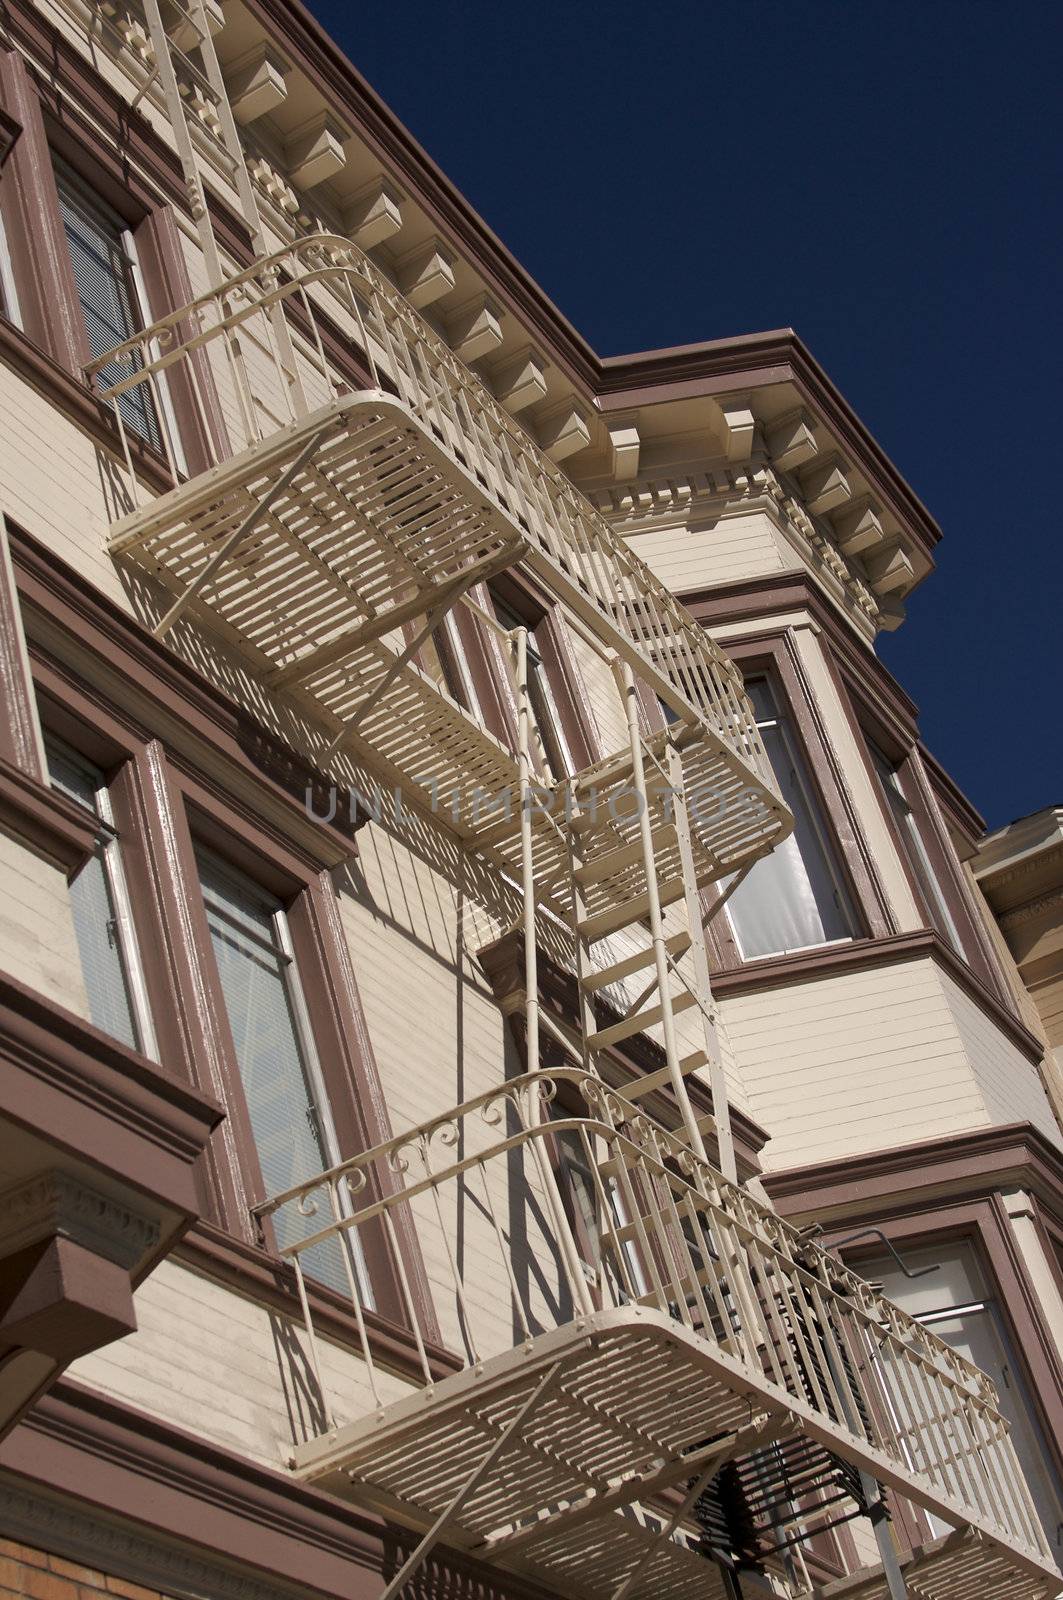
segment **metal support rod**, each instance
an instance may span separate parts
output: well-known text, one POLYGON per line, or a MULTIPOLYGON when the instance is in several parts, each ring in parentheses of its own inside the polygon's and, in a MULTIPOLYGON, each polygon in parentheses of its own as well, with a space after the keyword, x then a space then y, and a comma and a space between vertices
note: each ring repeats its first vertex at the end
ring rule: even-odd
POLYGON ((555 1361, 535 1388, 510 1420, 494 1443, 428 1530, 420 1542, 385 1589, 379 1600, 393 1600, 424 1562, 442 1536, 448 1524, 452 1521, 494 1461, 504 1449, 512 1437, 523 1425, 555 1380, 563 1365, 562 1361, 555 1361))
POLYGON ((908 1594, 893 1538, 880 1485, 868 1474, 861 1470, 859 1474, 861 1486, 868 1504, 868 1519, 872 1524, 890 1600, 908 1600, 908 1594))
POLYGON ((206 261, 210 286, 215 289, 223 284, 225 277, 214 234, 198 164, 170 51, 170 42, 161 17, 158 0, 144 0, 144 9, 155 60, 155 69, 160 77, 193 215, 206 261))
MULTIPOLYGON (((527 1069, 530 1073, 538 1073, 540 1064, 539 1018, 535 916, 535 887, 531 811, 532 782, 531 745, 531 708, 528 681, 528 630, 520 626, 515 632, 518 706, 518 747, 521 860, 527 1069)), ((536 1107, 534 1114, 537 1120, 538 1094, 533 1085, 531 1097, 536 1107)))
POLYGON ((267 509, 274 499, 283 491, 316 451, 322 436, 316 432, 282 476, 271 485, 235 530, 216 550, 153 630, 155 637, 163 639, 191 601, 219 568, 239 547, 258 519, 267 509))
POLYGON ((681 1111, 685 1131, 693 1152, 706 1161, 707 1155, 701 1132, 689 1099, 685 1078, 681 1068, 668 980, 668 958, 656 871, 652 825, 646 786, 635 682, 631 665, 625 661, 618 664, 617 675, 626 710, 634 787, 638 805, 638 817, 647 890, 647 907, 659 989, 666 1059, 672 1088, 681 1111))
POLYGON ((644 1552, 632 1570, 613 1592, 610 1600, 623 1600, 657 1554, 661 1545, 671 1537, 681 1520, 687 1516, 700 1495, 716 1475, 731 1453, 725 1450, 694 1481, 680 1505, 674 1511, 657 1536, 644 1552))
MULTIPOLYGON (((522 626, 515 630, 518 708, 518 751, 525 1000, 527 1072, 534 1075, 540 1072, 540 1021, 538 993, 536 925, 535 917, 536 895, 531 814, 532 782, 531 742, 532 716, 528 679, 528 629, 522 626)), ((532 1140, 532 1149, 573 1297, 582 1315, 593 1314, 594 1308, 551 1162, 542 1140, 532 1140)), ((527 1091, 526 1116, 530 1128, 539 1125, 541 1114, 540 1091, 533 1075, 527 1091)))
MULTIPOLYGON (((867 1516, 872 1526, 885 1578, 890 1600, 909 1600, 891 1531, 881 1487, 875 1479, 862 1468, 857 1468, 862 1493, 868 1507, 867 1516)), ((845 1424, 854 1435, 861 1437, 865 1431, 855 1410, 844 1372, 839 1372, 838 1363, 827 1339, 823 1339, 821 1346, 827 1369, 845 1424)))
POLYGON ((729 1181, 738 1183, 737 1168, 729 1111, 728 1093, 719 1038, 712 1005, 711 979, 702 918, 702 908, 696 881, 684 771, 680 754, 673 744, 666 753, 666 771, 671 790, 674 825, 676 829, 694 971, 694 993, 701 1009, 704 1041, 708 1062, 720 1170, 729 1181))

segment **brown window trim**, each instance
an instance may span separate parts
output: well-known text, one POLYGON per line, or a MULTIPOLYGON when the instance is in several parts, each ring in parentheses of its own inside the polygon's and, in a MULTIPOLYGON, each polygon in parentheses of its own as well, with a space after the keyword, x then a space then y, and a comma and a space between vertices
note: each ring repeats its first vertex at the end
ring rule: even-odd
MULTIPOLYGON (((374 1063, 366 1070, 371 1051, 352 968, 334 904, 335 892, 330 877, 241 807, 178 760, 169 764, 176 805, 174 840, 203 983, 216 1024, 216 1037, 238 1163, 237 1187, 243 1192, 239 1214, 227 1218, 230 1233, 246 1238, 250 1208, 266 1198, 207 922, 193 847, 196 840, 278 897, 285 908, 315 1048, 320 1064, 342 1158, 352 1156, 389 1138, 383 1103, 365 1106, 365 1080, 378 1080, 374 1063)), ((401 1326, 405 1313, 397 1271, 383 1229, 376 1224, 364 1238, 370 1272, 381 1299, 383 1320, 401 1326)), ((395 1218, 402 1243, 415 1300, 418 1325, 429 1329, 434 1344, 441 1342, 417 1242, 404 1209, 395 1218)), ((273 1242, 269 1223, 262 1229, 268 1247, 273 1242)))
MULTIPOLYGON (((280 1306, 296 1305, 295 1272, 257 1242, 247 1210, 240 1142, 242 1095, 232 1092, 234 1066, 223 1054, 227 1024, 209 979, 214 959, 203 960, 205 932, 194 913, 200 901, 183 811, 185 796, 233 837, 247 838, 258 863, 302 884, 302 904, 296 914, 310 984, 322 1056, 328 1055, 349 1121, 350 1138, 362 1149, 385 1141, 391 1131, 354 976, 337 928, 328 870, 351 855, 351 841, 331 824, 309 821, 302 805, 257 765, 258 741, 244 719, 102 596, 95 595, 60 562, 15 528, 12 543, 25 604, 31 664, 49 727, 103 768, 110 781, 131 892, 137 936, 163 1065, 177 1077, 225 1101, 230 1112, 199 1169, 199 1192, 204 1221, 187 1246, 200 1264, 257 1295, 269 1280, 280 1306), (103 686, 113 681, 124 702, 118 706, 103 686), (155 727, 166 732, 166 749, 154 735, 155 727)), ((368 1314, 373 1353, 418 1383, 422 1378, 413 1337, 399 1319, 368 1314)), ((358 1330, 349 1306, 326 1286, 310 1285, 312 1311, 338 1339, 351 1340, 358 1330)), ((436 1328, 413 1228, 399 1227, 404 1261, 426 1329, 436 1328)), ((441 1375, 454 1364, 436 1336, 429 1340, 429 1359, 441 1375)), ((396 1286, 388 1296, 388 1309, 401 1303, 396 1286)), ((261 731, 261 750, 270 751, 269 735, 261 731)))
MULTIPOLYGON (((137 246, 148 302, 142 309, 148 321, 192 300, 192 291, 172 210, 141 180, 135 170, 68 105, 42 88, 19 55, 0 53, 0 100, 18 119, 20 129, 3 173, 3 203, 11 221, 9 243, 26 339, 65 373, 87 400, 92 432, 114 451, 120 438, 110 408, 96 398, 83 372, 89 356, 60 214, 53 161, 60 156, 130 228, 137 246)), ((194 475, 230 453, 225 424, 207 359, 200 350, 192 356, 202 407, 182 362, 168 374, 170 396, 189 470, 194 475)), ((137 465, 144 465, 156 487, 169 487, 172 481, 163 453, 135 436, 130 445, 137 465)), ((32 375, 64 410, 71 409, 68 385, 49 380, 48 364, 37 363, 32 375)), ((31 364, 19 358, 19 340, 8 337, 3 341, 23 371, 31 364)))
MULTIPOLYGON (((827 738, 816 700, 799 658, 792 628, 720 641, 745 677, 766 676, 773 684, 804 760, 813 789, 813 798, 821 812, 857 923, 851 942, 889 937, 897 931, 888 898, 850 797, 839 762, 827 738)), ((716 965, 725 973, 755 967, 757 963, 743 961, 729 928, 725 911, 712 918, 707 928, 716 965)), ((796 953, 794 957, 765 957, 765 962, 816 957, 816 950, 796 953)), ((827 947, 818 947, 821 956, 827 947)))
MULTIPOLYGON (((531 629, 535 629, 536 641, 547 675, 562 732, 578 772, 602 758, 603 752, 589 699, 578 664, 560 619, 564 608, 528 575, 518 570, 510 570, 492 579, 487 587, 486 601, 490 607, 492 595, 496 595, 531 629)), ((490 729, 512 748, 516 748, 517 703, 511 674, 505 671, 500 688, 506 711, 505 725, 490 729)))
POLYGON ((44 765, 35 703, 13 565, 11 561, 5 520, 0 510, 0 825, 40 857, 71 875, 94 849, 95 829, 82 810, 50 787, 44 765))
MULTIPOLYGON (((869 778, 877 794, 881 784, 864 746, 868 732, 888 755, 900 762, 916 751, 923 764, 928 787, 965 840, 981 832, 981 818, 920 742, 917 721, 918 709, 903 688, 805 576, 798 574, 747 580, 682 597, 693 614, 720 637, 731 621, 760 619, 796 609, 806 610, 821 632, 826 660, 856 742, 865 755, 869 778)), ((956 907, 948 903, 962 935, 971 926, 976 973, 982 983, 1003 997, 1008 1009, 1019 1015, 1008 984, 961 877, 956 907)), ((917 905, 923 907, 923 899, 884 796, 881 805, 917 905)), ((955 871, 950 861, 943 886, 947 890, 954 885, 955 871)), ((741 640, 733 639, 728 648, 733 657, 740 655, 741 640)), ((937 840, 939 831, 933 823, 929 830, 937 840)))
POLYGON ((935 914, 918 880, 909 852, 882 787, 882 781, 867 745, 870 738, 895 765, 904 797, 909 805, 935 877, 962 943, 962 954, 958 956, 1017 1018, 1019 1011, 963 879, 953 844, 938 809, 934 782, 925 769, 916 729, 899 729, 894 719, 885 720, 881 707, 859 679, 841 669, 828 644, 825 652, 833 667, 846 714, 864 760, 865 768, 915 901, 931 925, 935 914))

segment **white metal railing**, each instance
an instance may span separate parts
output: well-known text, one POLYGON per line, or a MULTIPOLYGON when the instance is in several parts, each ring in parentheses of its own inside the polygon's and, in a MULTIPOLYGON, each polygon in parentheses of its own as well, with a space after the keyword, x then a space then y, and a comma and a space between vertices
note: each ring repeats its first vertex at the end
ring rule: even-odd
POLYGON ((415 1227, 428 1268, 436 1311, 454 1318, 449 1340, 473 1367, 595 1309, 637 1304, 665 1313, 736 1364, 737 1383, 786 1408, 840 1455, 875 1452, 920 1501, 997 1536, 1037 1561, 1051 1560, 989 1378, 828 1253, 716 1170, 599 1079, 576 1068, 519 1077, 276 1196, 257 1209, 259 1218, 287 1219, 282 1250, 298 1274, 312 1360, 320 1382, 314 1326, 302 1268, 325 1248, 337 1249, 362 1339, 362 1353, 378 1405, 377 1378, 364 1322, 369 1233, 382 1228, 398 1270, 404 1307, 429 1385, 428 1329, 406 1277, 398 1241, 402 1223, 415 1227), (558 1153, 567 1145, 575 1159, 568 1167, 558 1153))
POLYGON ((316 397, 345 393, 348 385, 327 357, 328 325, 364 350, 374 387, 398 395, 420 426, 472 473, 482 490, 520 526, 530 545, 525 560, 612 646, 637 657, 642 676, 680 720, 707 730, 773 786, 757 728, 736 669, 679 602, 370 260, 347 239, 324 235, 296 241, 155 323, 94 361, 88 369, 101 396, 113 404, 133 499, 140 491, 119 398, 142 385, 150 388, 174 478, 183 477, 180 441, 175 437, 166 387, 179 363, 199 417, 201 435, 211 438, 211 422, 204 396, 205 358, 235 398, 242 448, 249 449, 313 412, 316 397), (263 382, 248 360, 249 335, 269 369, 270 383, 284 410, 283 422, 265 416, 258 399, 263 382), (294 366, 282 355, 276 336, 276 308, 283 307, 298 357, 294 366), (327 313, 322 288, 331 291, 327 313))

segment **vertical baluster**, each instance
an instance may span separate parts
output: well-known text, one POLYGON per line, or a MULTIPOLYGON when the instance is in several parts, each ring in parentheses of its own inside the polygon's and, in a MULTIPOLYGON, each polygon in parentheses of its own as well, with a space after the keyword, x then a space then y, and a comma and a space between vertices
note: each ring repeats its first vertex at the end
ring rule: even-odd
POLYGON ((292 1256, 292 1263, 295 1271, 298 1297, 300 1302, 307 1339, 307 1354, 324 1410, 331 1426, 336 1427, 336 1420, 331 1411, 322 1372, 316 1335, 307 1293, 300 1255, 297 1251, 292 1256))
MULTIPOLYGON (((357 1264, 354 1259, 353 1224, 343 1225, 345 1214, 338 1191, 337 1179, 328 1183, 329 1200, 334 1220, 337 1225, 336 1230, 363 1357, 374 1402, 378 1407, 381 1402, 376 1379, 376 1370, 364 1320, 361 1295, 358 1284, 357 1264)), ((346 1187, 348 1181, 344 1175, 343 1181, 346 1187)))
POLYGON ((424 1171, 429 1183, 440 1234, 444 1243, 454 1289, 466 1331, 466 1337, 473 1361, 478 1363, 479 1357, 473 1321, 466 1298, 463 1275, 458 1266, 452 1243, 452 1230, 445 1225, 439 1194, 439 1184, 432 1167, 428 1139, 422 1135, 418 1141, 418 1149, 424 1171))

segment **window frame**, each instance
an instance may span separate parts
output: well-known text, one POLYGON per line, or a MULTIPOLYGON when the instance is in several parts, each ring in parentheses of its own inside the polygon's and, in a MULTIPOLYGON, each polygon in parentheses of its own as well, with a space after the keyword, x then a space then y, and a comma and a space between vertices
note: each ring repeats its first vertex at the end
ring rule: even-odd
POLYGON ((917 730, 888 722, 878 707, 846 673, 840 684, 849 718, 880 808, 910 890, 926 924, 968 970, 1020 1022, 1022 1015, 972 899, 934 795, 934 788, 921 757, 917 730), (958 938, 959 949, 941 929, 884 786, 872 746, 893 767, 901 797, 909 808, 912 825, 958 938))
MULTIPOLYGON (((854 1225, 879 1229, 903 1260, 925 1249, 934 1249, 945 1255, 968 1249, 986 1286, 985 1304, 991 1308, 994 1322, 1013 1361, 1020 1393, 1063 1505, 1063 1439, 1055 1425, 1060 1409, 1059 1381, 1042 1355, 1056 1349, 1022 1263, 1001 1196, 994 1193, 981 1199, 962 1196, 927 1210, 908 1209, 904 1214, 866 1214, 853 1221, 834 1221, 821 1243, 830 1250, 833 1239, 851 1232, 854 1225)), ((845 1265, 860 1273, 883 1257, 882 1240, 870 1239, 843 1251, 845 1265)), ((926 1511, 900 1519, 901 1534, 910 1547, 933 1536, 926 1511)))
MULTIPOLYGON (((97 842, 93 854, 100 863, 117 932, 118 955, 126 988, 131 1022, 135 1037, 130 1047, 155 1062, 159 1062, 159 1049, 138 934, 123 856, 125 848, 107 772, 59 734, 45 720, 42 729, 47 762, 52 751, 79 769, 92 786, 94 805, 92 814, 97 823, 97 842)), ((88 857, 79 871, 88 865, 88 857)))
MULTIPOLYGON (((193 294, 172 205, 144 179, 136 163, 122 159, 119 146, 128 142, 116 136, 111 142, 35 74, 17 52, 0 50, 0 113, 6 112, 18 129, 3 167, 0 210, 7 217, 12 273, 20 311, 19 327, 0 315, 0 332, 23 336, 76 386, 72 392, 44 362, 41 372, 61 409, 75 412, 111 449, 118 450, 118 429, 110 406, 99 400, 83 370, 90 358, 60 212, 54 162, 57 157, 101 203, 126 224, 136 258, 145 325, 192 300, 193 294)), ((198 349, 190 358, 195 380, 178 362, 166 374, 164 409, 172 412, 175 464, 192 476, 232 454, 208 358, 198 349)), ((174 481, 163 449, 135 434, 129 440, 134 463, 163 489, 174 481)), ((179 325, 178 338, 190 331, 179 325)))
MULTIPOLYGON (((734 894, 728 895, 723 911, 730 937, 744 966, 759 960, 777 960, 852 944, 860 935, 861 922, 845 874, 840 848, 832 836, 821 799, 822 790, 817 785, 805 751, 801 747, 794 724, 785 702, 781 706, 778 681, 770 671, 763 674, 748 672, 747 681, 764 683, 772 700, 773 718, 757 718, 758 729, 769 721, 774 723, 793 769, 797 786, 802 792, 813 832, 819 845, 823 865, 833 883, 837 906, 842 920, 849 923, 850 932, 800 945, 748 956, 743 953, 741 934, 734 916, 734 894)), ((802 857, 808 883, 811 888, 811 875, 802 857)))
POLYGON ((913 804, 906 790, 903 777, 904 762, 899 764, 893 761, 870 734, 865 734, 865 744, 878 780, 881 793, 885 793, 887 811, 893 823, 898 846, 908 871, 909 882, 936 931, 946 940, 958 958, 970 964, 965 943, 953 913, 945 887, 936 871, 913 804), (890 798, 889 789, 897 796, 896 801, 890 798))
MULTIPOLYGON (((47 629, 45 646, 26 598, 36 598, 18 561, 29 656, 37 700, 49 728, 105 771, 123 839, 138 946, 142 953, 162 1067, 219 1099, 227 1112, 198 1166, 197 1185, 202 1215, 179 1248, 183 1254, 288 1312, 297 1301, 294 1267, 278 1256, 270 1228, 259 1228, 249 1213, 260 1177, 237 1065, 223 1045, 227 1028, 194 863, 188 808, 196 810, 205 842, 230 840, 237 863, 261 868, 267 889, 295 897, 286 907, 314 1020, 314 1041, 326 1064, 331 1111, 343 1108, 340 1148, 345 1156, 375 1146, 392 1135, 331 876, 341 850, 341 833, 332 823, 310 822, 304 805, 268 780, 260 764, 245 754, 246 729, 232 752, 242 775, 231 792, 201 757, 205 726, 193 692, 186 701, 170 674, 155 680, 142 659, 121 657, 120 631, 144 631, 123 616, 117 636, 108 616, 102 634, 73 617, 76 669, 67 668, 47 629), (139 687, 131 704, 115 705, 101 686, 82 677, 81 659, 87 645, 109 667, 117 655, 139 687), (164 746, 142 719, 146 695, 174 740, 164 746), (191 761, 184 751, 187 740, 198 749, 191 761), (309 836, 320 843, 320 852, 306 848, 309 836)), ((370 1256, 378 1309, 365 1311, 365 1325, 376 1354, 420 1381, 421 1370, 397 1264, 387 1248, 370 1256)), ((394 1219, 407 1283, 433 1370, 440 1376, 452 1368, 439 1329, 417 1236, 403 1207, 394 1219)), ((307 1287, 316 1324, 344 1343, 358 1344, 360 1334, 348 1297, 309 1279, 307 1287)))
MULTIPOLYGON (((598 761, 604 754, 578 665, 560 618, 561 607, 522 572, 506 571, 483 586, 485 606, 495 615, 498 601, 534 635, 534 645, 541 667, 555 734, 559 737, 562 757, 571 763, 571 772, 578 772, 598 761)), ((502 671, 501 696, 508 714, 503 725, 489 727, 512 751, 516 752, 518 707, 513 667, 503 661, 501 641, 493 640, 502 671)), ((548 759, 540 776, 554 778, 548 759)), ((539 739, 545 753, 545 740, 539 739)), ((558 780, 569 774, 557 774, 558 780)))
MULTIPOLYGON (((728 923, 726 905, 710 916, 705 929, 714 971, 744 973, 792 963, 806 963, 816 957, 897 932, 887 897, 844 780, 841 766, 825 734, 819 710, 799 657, 791 629, 780 632, 721 637, 719 642, 746 678, 766 677, 807 776, 813 808, 852 913, 853 930, 850 938, 806 947, 799 951, 744 959, 728 923)), ((651 729, 664 725, 661 712, 641 696, 644 717, 651 729)), ((717 894, 711 889, 701 898, 708 912, 717 894)))

